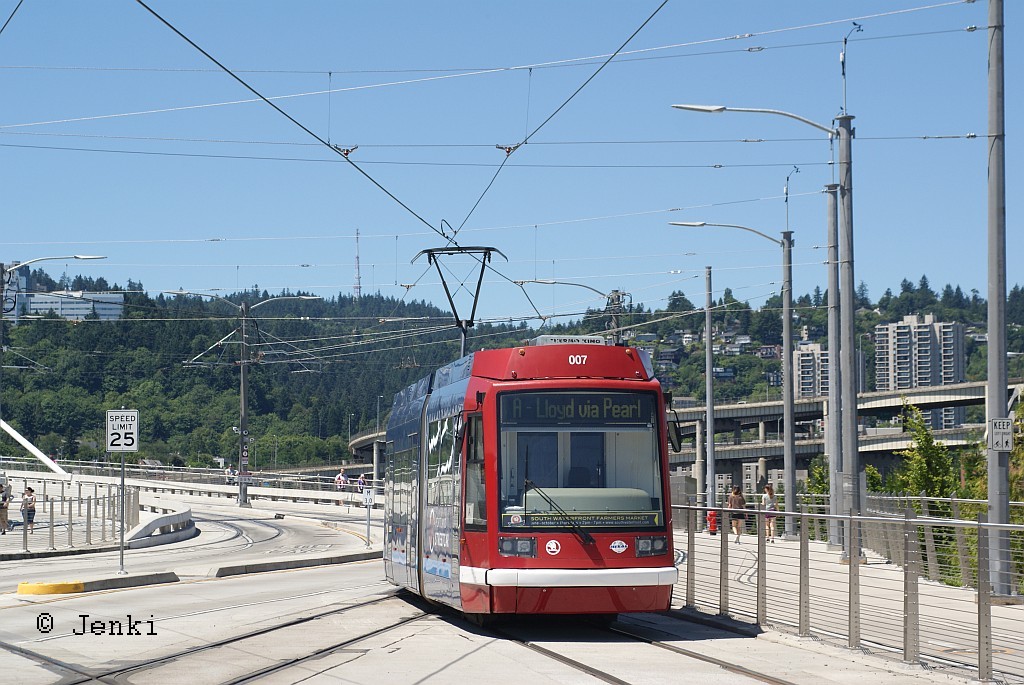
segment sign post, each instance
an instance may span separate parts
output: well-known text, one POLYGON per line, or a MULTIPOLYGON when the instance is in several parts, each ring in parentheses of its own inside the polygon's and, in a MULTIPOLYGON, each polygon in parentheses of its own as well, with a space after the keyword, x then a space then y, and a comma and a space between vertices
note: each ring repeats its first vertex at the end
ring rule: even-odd
POLYGON ((139 410, 127 410, 123 408, 119 410, 106 410, 106 453, 121 452, 120 493, 121 509, 120 534, 120 567, 117 575, 126 575, 124 564, 124 544, 126 513, 125 500, 125 452, 137 452, 139 440, 139 410))
POLYGON ((371 537, 371 512, 375 499, 375 488, 368 486, 363 489, 364 504, 366 508, 366 527, 366 547, 370 549, 371 543, 370 541, 371 537))
POLYGON ((988 441, 988 448, 1002 452, 1010 452, 1013 448, 1013 419, 1007 418, 995 418, 989 420, 988 441))

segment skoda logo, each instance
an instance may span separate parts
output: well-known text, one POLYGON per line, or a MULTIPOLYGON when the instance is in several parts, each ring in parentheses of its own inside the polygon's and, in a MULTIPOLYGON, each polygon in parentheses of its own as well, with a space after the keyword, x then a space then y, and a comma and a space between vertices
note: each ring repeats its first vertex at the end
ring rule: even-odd
POLYGON ((560 551, 560 543, 555 540, 551 540, 546 543, 545 548, 546 552, 550 555, 557 555, 560 551))

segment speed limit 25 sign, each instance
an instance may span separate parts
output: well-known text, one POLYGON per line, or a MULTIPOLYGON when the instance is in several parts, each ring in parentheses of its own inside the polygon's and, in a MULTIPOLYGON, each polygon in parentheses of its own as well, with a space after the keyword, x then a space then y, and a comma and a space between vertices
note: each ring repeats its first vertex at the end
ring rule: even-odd
POLYGON ((139 450, 139 410, 125 410, 107 410, 106 415, 106 452, 134 452, 139 450))

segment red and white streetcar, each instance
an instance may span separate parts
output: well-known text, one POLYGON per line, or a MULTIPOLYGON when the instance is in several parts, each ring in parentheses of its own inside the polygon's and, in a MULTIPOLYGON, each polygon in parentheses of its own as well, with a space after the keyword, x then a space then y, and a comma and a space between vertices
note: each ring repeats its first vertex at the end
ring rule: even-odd
POLYGON ((475 352, 447 365, 396 394, 387 427, 385 469, 385 527, 384 562, 387 579, 430 600, 470 614, 608 614, 667 610, 678 573, 673 564, 668 476, 665 398, 647 354, 635 348, 605 345, 602 338, 542 336, 526 346, 475 352))

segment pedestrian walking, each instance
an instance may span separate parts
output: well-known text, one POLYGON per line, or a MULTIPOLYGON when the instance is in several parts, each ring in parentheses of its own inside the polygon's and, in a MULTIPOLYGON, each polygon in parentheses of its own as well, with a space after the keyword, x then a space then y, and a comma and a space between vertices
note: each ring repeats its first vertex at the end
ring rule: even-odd
POLYGON ((360 474, 357 480, 357 484, 358 490, 361 493, 365 491, 367 480, 366 482, 365 474, 360 474))
POLYGON ((3 487, 0 485, 0 535, 6 535, 9 527, 9 509, 11 498, 3 487))
POLYGON ((730 511, 730 515, 733 532, 736 534, 735 543, 740 544, 740 539, 745 523, 746 515, 745 513, 746 503, 739 486, 734 486, 730 495, 727 501, 727 507, 730 511))
POLYGON ((775 520, 777 515, 778 507, 777 497, 771 484, 767 483, 764 487, 764 491, 762 495, 762 508, 765 512, 766 536, 773 545, 776 534, 775 520))
POLYGON ((23 494, 21 509, 23 516, 24 525, 26 525, 29 533, 34 533, 34 520, 36 512, 36 498, 33 487, 27 487, 23 494))

